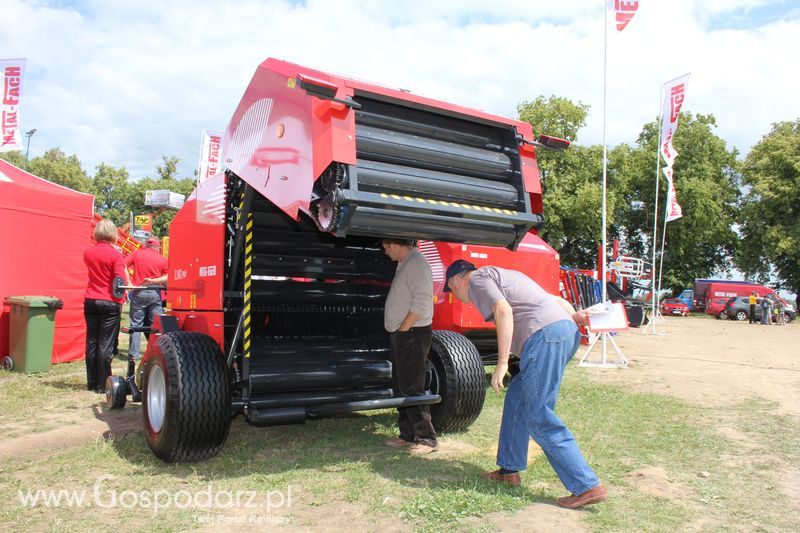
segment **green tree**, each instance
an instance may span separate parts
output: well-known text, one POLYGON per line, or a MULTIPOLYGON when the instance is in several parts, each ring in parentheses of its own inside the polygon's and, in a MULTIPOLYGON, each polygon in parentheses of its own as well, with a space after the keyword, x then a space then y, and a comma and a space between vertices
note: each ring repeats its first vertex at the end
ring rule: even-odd
MULTIPOLYGON (((582 146, 574 144, 563 153, 538 149, 537 155, 543 191, 545 223, 541 233, 543 238, 560 253, 562 264, 580 267, 596 266, 598 245, 602 240, 602 146, 582 146)), ((541 96, 532 101, 519 104, 517 109, 521 120, 530 122, 535 132, 564 138, 574 143, 577 139, 578 132, 585 124, 589 106, 556 96, 541 96)), ((628 179, 618 171, 630 150, 622 145, 609 153, 607 205, 609 240, 615 235, 611 232, 620 188, 628 179)))
POLYGON ((117 168, 101 162, 96 168, 96 172, 93 181, 93 188, 95 195, 95 209, 102 217, 112 219, 119 227, 129 221, 130 205, 132 198, 132 188, 127 170, 123 167, 117 168))
POLYGON ((162 155, 162 165, 157 165, 156 170, 158 175, 161 180, 174 180, 177 175, 177 168, 180 161, 177 156, 173 156, 167 157, 166 155, 162 155))
POLYGON ((21 169, 25 169, 25 157, 23 152, 18 150, 3 152, 0 153, 0 159, 5 160, 21 169))
POLYGON ((525 101, 517 105, 518 116, 520 120, 530 123, 533 127, 536 134, 543 134, 563 138, 573 142, 577 140, 577 133, 585 124, 587 115, 590 107, 580 102, 576 104, 566 98, 551 95, 550 97, 539 96, 534 101, 525 101))
MULTIPOLYGON (((724 140, 715 134, 716 120, 713 115, 682 113, 673 143, 679 155, 673 169, 678 200, 683 210, 683 217, 667 224, 662 286, 678 291, 691 285, 695 277, 707 277, 719 271, 729 271, 732 266, 731 260, 736 248, 737 236, 733 229, 737 214, 740 194, 737 155, 736 150, 728 150, 724 140)), ((655 198, 655 158, 659 124, 655 121, 644 126, 638 140, 638 146, 630 156, 627 183, 617 216, 620 233, 624 234, 626 249, 633 254, 650 258, 652 253, 653 209, 655 198)), ((662 172, 660 179, 657 247, 660 249, 667 184, 662 172)))
POLYGON ((743 165, 742 180, 746 190, 738 220, 742 239, 736 256, 737 266, 746 274, 759 277, 763 281, 767 281, 771 273, 775 272, 781 287, 800 295, 800 129, 800 119, 773 124, 772 129, 749 153, 743 165))
POLYGON ((93 193, 92 181, 83 168, 77 155, 66 156, 60 148, 51 148, 42 155, 31 159, 29 163, 29 172, 44 179, 80 192, 93 193))

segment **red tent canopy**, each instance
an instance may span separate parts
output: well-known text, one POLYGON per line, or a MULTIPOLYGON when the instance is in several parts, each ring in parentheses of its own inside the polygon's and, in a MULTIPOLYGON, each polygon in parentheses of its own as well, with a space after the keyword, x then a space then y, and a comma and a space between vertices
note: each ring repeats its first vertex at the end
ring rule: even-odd
POLYGON ((47 181, 26 172, 0 159, 0 357, 8 355, 9 309, 2 301, 7 296, 42 295, 60 298, 64 304, 64 308, 56 312, 54 344, 52 362, 65 362, 83 358, 85 347, 85 323, 83 317, 83 302, 87 281, 87 272, 83 260, 83 251, 91 245, 91 233, 94 197, 47 181))

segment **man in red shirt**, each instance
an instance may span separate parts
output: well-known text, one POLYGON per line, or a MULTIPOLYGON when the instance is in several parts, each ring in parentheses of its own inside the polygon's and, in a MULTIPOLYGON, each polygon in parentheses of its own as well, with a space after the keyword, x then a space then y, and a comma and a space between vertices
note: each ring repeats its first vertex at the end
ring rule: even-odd
MULTIPOLYGON (((151 238, 147 240, 146 245, 125 258, 125 265, 133 271, 132 281, 134 286, 152 285, 151 278, 159 278, 167 274, 167 260, 160 253, 160 243, 157 239, 151 238)), ((155 317, 163 312, 161 293, 160 289, 136 289, 129 292, 131 327, 151 326, 155 317)), ((136 359, 141 358, 141 333, 135 332, 130 335, 129 355, 136 359)))

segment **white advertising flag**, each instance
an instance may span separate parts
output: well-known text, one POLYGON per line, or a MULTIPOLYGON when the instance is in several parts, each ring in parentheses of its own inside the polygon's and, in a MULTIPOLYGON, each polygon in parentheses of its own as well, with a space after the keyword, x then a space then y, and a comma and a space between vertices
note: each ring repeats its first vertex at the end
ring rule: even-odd
POLYGON ((198 182, 204 181, 221 171, 220 161, 222 140, 224 136, 224 132, 214 130, 204 129, 202 133, 199 168, 198 173, 198 182))
POLYGON ((678 203, 673 178, 673 172, 671 168, 665 167, 663 170, 667 178, 668 184, 666 204, 666 222, 672 221, 682 217, 682 208, 678 203))
POLYGON ((2 78, 2 97, 0 101, 0 152, 12 150, 19 150, 23 149, 20 115, 20 105, 26 61, 25 59, 0 59, 0 74, 2 78))
POLYGON ((677 128, 679 115, 681 108, 683 104, 690 74, 685 74, 664 84, 664 97, 662 109, 661 136, 661 142, 660 151, 662 156, 668 167, 672 167, 675 159, 678 155, 673 146, 672 140, 677 128))

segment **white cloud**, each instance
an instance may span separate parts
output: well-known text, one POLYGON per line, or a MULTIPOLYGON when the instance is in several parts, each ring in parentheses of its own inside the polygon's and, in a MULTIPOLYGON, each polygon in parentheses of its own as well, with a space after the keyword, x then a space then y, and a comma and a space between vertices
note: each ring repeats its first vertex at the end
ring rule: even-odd
MULTIPOLYGON (((269 56, 372 81, 512 117, 518 102, 553 93, 592 105, 588 124, 578 140, 585 144, 602 142, 603 11, 601 2, 585 0, 551 2, 463 0, 459 1, 339 1, 151 2, 57 2, 0 0, 4 23, 0 43, 3 56, 29 58, 22 126, 39 130, 32 140, 32 155, 54 146, 79 155, 89 171, 101 161, 128 168, 134 178, 153 174, 162 153, 181 157, 183 175, 190 175, 197 160, 199 132, 203 128, 223 129, 258 64, 269 56)), ((658 115, 660 83, 685 72, 692 71, 685 110, 717 115, 719 135, 744 153, 768 131, 772 122, 800 117, 796 69, 800 61, 800 15, 781 2, 676 0, 669 2, 646 1, 624 33, 609 31, 608 102, 608 144, 633 143, 643 124, 658 115), (758 11, 760 26, 741 23, 758 11)))

